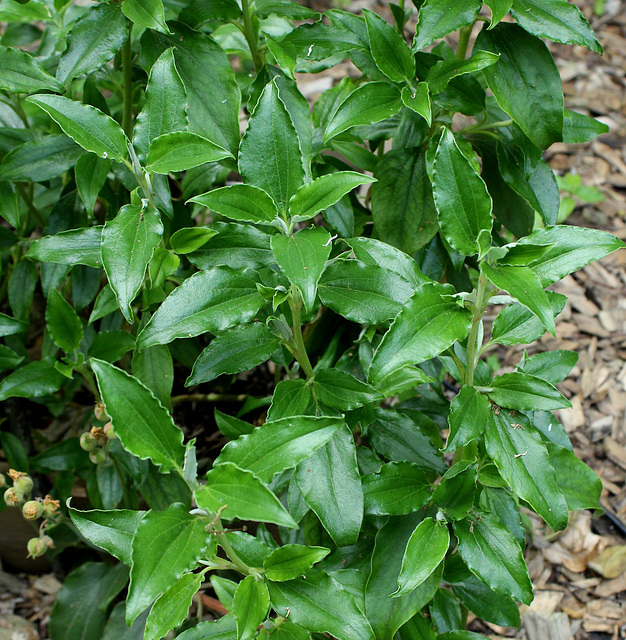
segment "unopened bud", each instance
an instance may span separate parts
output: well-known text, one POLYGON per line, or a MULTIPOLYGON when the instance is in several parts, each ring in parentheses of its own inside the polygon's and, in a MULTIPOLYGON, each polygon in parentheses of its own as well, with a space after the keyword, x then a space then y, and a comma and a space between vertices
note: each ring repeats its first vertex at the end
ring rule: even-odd
POLYGON ((55 548, 54 542, 53 541, 51 537, 47 535, 43 535, 42 538, 43 543, 44 543, 47 548, 51 549, 55 548))
POLYGON ((43 513, 44 517, 48 518, 53 516, 57 514, 59 510, 60 506, 60 501, 53 499, 50 495, 46 495, 43 501, 43 513))
POLYGON ((102 427, 95 427, 95 426, 91 428, 89 433, 96 438, 97 443, 101 446, 105 445, 107 441, 106 435, 102 427))
POLYGON ((28 556, 32 558, 36 558, 41 556, 45 554, 47 547, 44 541, 40 538, 32 538, 27 542, 28 556))
POLYGON ((27 473, 14 470, 15 469, 9 469, 8 474, 13 481, 13 487, 18 489, 26 494, 32 492, 33 485, 33 481, 27 473))
POLYGON ((4 475, 0 473, 0 488, 2 488, 6 486, 6 479, 4 475))
POLYGON ((109 418, 105 410, 103 403, 100 402, 95 405, 94 412, 96 419, 102 422, 106 422, 109 418))
POLYGON ((34 500, 30 500, 23 505, 22 510, 23 515, 25 519, 30 520, 37 520, 42 516, 44 512, 44 508, 41 502, 34 500))
POLYGON ((104 450, 100 448, 94 450, 89 453, 89 457, 92 463, 98 465, 105 463, 107 459, 107 456, 104 450))
POLYGON ((108 422, 104 425, 103 430, 105 434, 109 440, 117 439, 117 435, 115 431, 111 422, 108 422))
POLYGON ((20 478, 16 481, 14 481, 14 488, 21 490, 25 494, 30 494, 33 488, 33 479, 29 476, 25 476, 20 478))
POLYGON ((6 504, 10 507, 17 507, 21 505, 24 500, 24 494, 19 488, 13 487, 6 490, 4 494, 4 499, 6 504))
POLYGON ((91 433, 87 432, 80 435, 80 447, 85 451, 90 452, 94 450, 98 445, 97 440, 91 433))

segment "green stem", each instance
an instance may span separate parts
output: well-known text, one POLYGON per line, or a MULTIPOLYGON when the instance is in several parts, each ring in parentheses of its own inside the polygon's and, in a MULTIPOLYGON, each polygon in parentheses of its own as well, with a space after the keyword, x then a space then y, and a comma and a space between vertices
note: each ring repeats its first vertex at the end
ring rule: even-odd
POLYGON ((250 397, 248 394, 230 394, 210 393, 206 394, 198 393, 188 394, 171 397, 171 404, 179 404, 185 402, 208 402, 212 403, 223 402, 231 402, 235 403, 244 402, 250 397))
POLYGON ((251 575, 258 579, 262 579, 258 571, 247 565, 244 561, 240 559, 230 543, 224 530, 220 519, 218 518, 213 527, 216 533, 220 545, 236 569, 245 575, 251 575))
POLYGON ((470 125, 458 131, 458 133, 468 134, 469 133, 481 132, 487 130, 503 127, 509 127, 513 122, 512 118, 505 120, 488 123, 479 123, 472 125, 470 125))
POLYGON ((473 23, 462 28, 459 32, 459 40, 457 48, 457 57, 461 60, 465 60, 469 43, 469 41, 474 24, 473 23))
POLYGON ((480 346, 478 343, 481 323, 487 301, 489 296, 487 292, 488 280, 482 273, 480 273, 477 290, 476 300, 472 324, 468 339, 467 352, 467 365, 465 379, 465 384, 471 386, 474 384, 474 377, 480 346))
MULTIPOLYGON (((38 210, 35 206, 26 187, 21 183, 17 184, 18 191, 22 199, 26 205, 28 212, 33 215, 37 222, 43 229, 46 223, 44 219, 38 210)), ((27 229, 29 222, 27 219, 24 226, 25 226, 23 233, 27 232, 27 229)))
POLYGON ((314 376, 314 373, 306 349, 303 338, 301 327, 301 311, 303 302, 299 291, 296 287, 292 287, 289 299, 293 319, 294 351, 294 355, 298 361, 308 380, 314 376))
POLYGON ((258 49, 258 41, 253 26, 248 0, 242 0, 242 13, 244 24, 244 34, 250 50, 251 55, 256 71, 259 72, 263 66, 263 61, 258 49))
POLYGON ((133 106, 132 101, 133 95, 132 72, 132 61, 131 38, 133 23, 129 22, 128 34, 127 39, 122 49, 123 94, 123 111, 122 128, 129 139, 132 137, 132 116, 133 106))
POLYGON ((97 403, 102 401, 94 376, 85 364, 83 364, 75 368, 83 376, 97 403))

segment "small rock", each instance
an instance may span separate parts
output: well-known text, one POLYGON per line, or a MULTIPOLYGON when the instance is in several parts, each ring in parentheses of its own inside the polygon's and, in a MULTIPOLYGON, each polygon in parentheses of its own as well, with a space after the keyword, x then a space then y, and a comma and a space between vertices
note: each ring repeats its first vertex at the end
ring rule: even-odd
POLYGON ((19 616, 10 614, 4 615, 0 621, 0 640, 39 640, 39 635, 33 623, 19 616))
POLYGON ((1 571, 0 572, 0 592, 6 591, 15 595, 19 595, 23 592, 23 588, 22 584, 14 575, 1 571))
POLYGON ((47 574, 40 577, 34 582, 32 586, 37 590, 43 593, 50 595, 56 595, 62 586, 60 582, 51 574, 47 574))

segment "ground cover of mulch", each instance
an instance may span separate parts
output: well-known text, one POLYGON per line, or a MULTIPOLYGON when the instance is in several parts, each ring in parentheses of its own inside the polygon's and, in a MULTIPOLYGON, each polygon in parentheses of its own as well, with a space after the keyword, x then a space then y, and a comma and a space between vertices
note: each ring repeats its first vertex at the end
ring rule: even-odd
MULTIPOLYGON (((493 639, 524 638, 531 640, 615 640, 626 637, 626 251, 620 251, 564 279, 553 288, 570 299, 557 320, 557 337, 548 336, 528 349, 529 355, 543 350, 570 349, 579 353, 578 365, 559 387, 572 403, 574 408, 560 411, 558 416, 571 437, 577 455, 594 469, 605 484, 602 501, 608 515, 595 519, 589 511, 573 514, 568 530, 556 535, 529 513, 533 525, 526 556, 537 596, 530 607, 522 607, 523 625, 521 630, 500 628, 473 620, 469 627, 493 639)), ((546 156, 553 168, 561 177, 569 172, 580 175, 584 185, 598 187, 606 200, 592 205, 580 202, 567 222, 607 230, 626 241, 626 0, 605 0, 603 16, 594 15, 594 0, 576 1, 595 28, 605 51, 603 58, 582 48, 550 45, 562 75, 567 107, 598 118, 610 127, 609 133, 586 145, 555 144, 546 156)), ((61 584, 51 572, 40 576, 2 572, 0 566, 0 640, 45 640, 50 610, 61 584)), ((328 73, 299 79, 303 93, 312 99, 351 69, 341 65, 328 73)), ((523 355, 524 346, 495 351, 503 371, 511 370, 523 355)), ((364 7, 380 10, 371 0, 355 0, 348 9, 358 11, 364 7)), ((205 608, 212 603, 210 589, 205 597, 205 608)))

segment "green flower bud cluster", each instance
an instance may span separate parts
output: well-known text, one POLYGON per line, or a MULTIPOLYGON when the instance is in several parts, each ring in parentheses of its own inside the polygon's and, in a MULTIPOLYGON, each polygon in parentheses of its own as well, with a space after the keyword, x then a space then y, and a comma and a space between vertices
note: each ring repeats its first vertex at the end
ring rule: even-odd
MULTIPOLYGON (((110 464, 110 459, 107 452, 109 440, 110 441, 118 437, 114 431, 111 422, 107 422, 103 427, 92 427, 90 431, 82 434, 80 438, 80 445, 82 449, 89 453, 90 460, 93 464, 100 465, 110 464)), ((96 405, 95 415, 98 416, 98 407, 101 405, 96 405)), ((106 414, 100 414, 107 418, 106 414)))
MULTIPOLYGON (((39 528, 40 533, 38 537, 30 539, 27 544, 28 556, 34 558, 42 556, 48 548, 54 548, 53 540, 45 532, 47 527, 58 523, 63 517, 60 507, 60 502, 48 494, 43 498, 31 498, 31 493, 33 489, 33 480, 28 474, 10 469, 8 475, 14 484, 4 491, 4 500, 7 505, 13 507, 21 507, 23 517, 27 520, 33 522, 44 519, 39 528)), ((0 473, 0 487, 4 487, 7 479, 0 473)))

